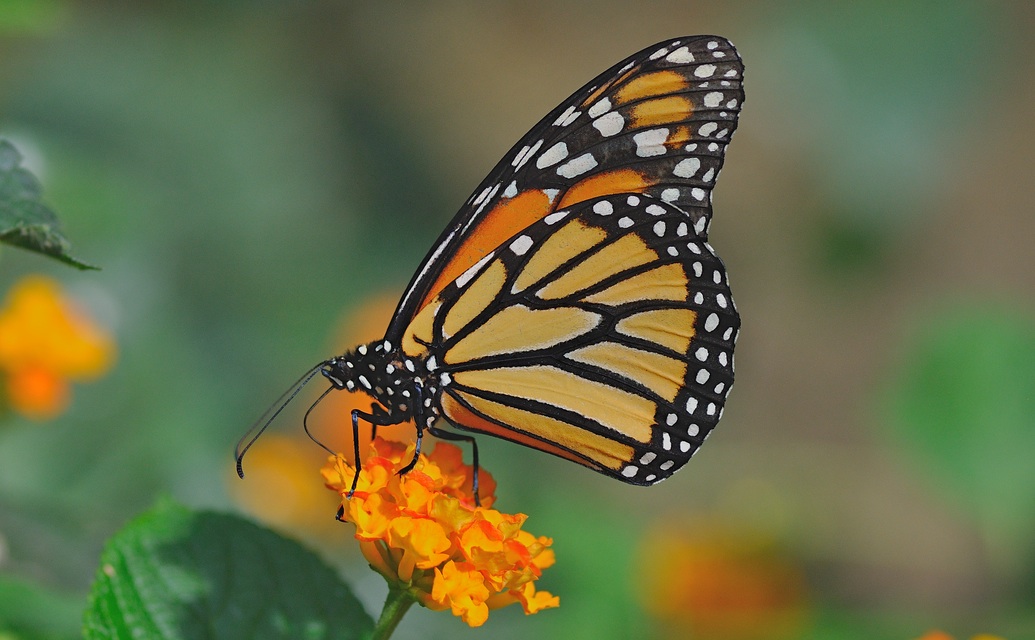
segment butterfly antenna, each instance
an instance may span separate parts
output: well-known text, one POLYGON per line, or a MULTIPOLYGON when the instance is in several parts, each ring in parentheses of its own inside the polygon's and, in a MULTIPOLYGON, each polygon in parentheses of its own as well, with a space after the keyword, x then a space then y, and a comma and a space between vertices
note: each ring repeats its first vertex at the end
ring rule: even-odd
POLYGON ((332 391, 337 388, 334 386, 330 386, 315 400, 305 413, 303 419, 303 428, 309 439, 332 455, 337 455, 336 452, 326 446, 311 433, 308 424, 308 419, 310 414, 321 401, 332 391))
POLYGON ((244 478, 243 463, 243 457, 250 448, 282 411, 297 395, 320 371, 327 362, 321 362, 313 367, 304 374, 276 400, 248 430, 237 443, 235 450, 236 466, 239 477, 244 478))

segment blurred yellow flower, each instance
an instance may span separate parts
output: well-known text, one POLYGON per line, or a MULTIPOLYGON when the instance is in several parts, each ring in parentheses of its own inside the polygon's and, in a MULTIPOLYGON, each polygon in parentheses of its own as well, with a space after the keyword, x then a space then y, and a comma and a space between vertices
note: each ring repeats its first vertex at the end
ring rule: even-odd
POLYGON ((62 294, 60 287, 54 280, 33 274, 21 280, 8 293, 0 308, 0 374, 4 378, 6 398, 12 408, 30 418, 41 419, 55 416, 67 407, 70 395, 69 381, 90 380, 106 372, 112 365, 116 350, 112 337, 89 318, 62 294))
POLYGON ((306 438, 276 434, 267 434, 252 446, 248 455, 247 482, 241 482, 236 473, 228 469, 227 482, 231 494, 237 503, 257 519, 277 529, 297 535, 316 543, 337 538, 340 534, 340 525, 333 520, 335 505, 332 497, 313 481, 313 474, 323 463, 326 453, 306 438))
POLYGON ((528 615, 560 604, 556 596, 535 589, 534 582, 554 561, 550 538, 537 537, 523 530, 525 514, 505 514, 490 508, 495 500, 495 482, 488 472, 479 470, 481 506, 475 506, 471 492, 472 468, 462 463, 460 448, 442 442, 428 455, 421 454, 415 468, 401 477, 396 473, 412 459, 414 447, 377 438, 370 444, 353 497, 347 497, 356 469, 340 456, 330 458, 322 472, 327 486, 342 495, 342 519, 354 524, 362 552, 372 567, 386 578, 391 589, 433 610, 449 610, 472 627, 484 624, 490 610, 518 602, 528 615))
POLYGON ((665 637, 709 638, 715 640, 770 640, 799 637, 807 618, 807 598, 803 573, 790 560, 779 554, 770 540, 729 526, 680 522, 666 522, 656 526, 644 537, 638 558, 639 587, 637 591, 644 609, 658 621, 665 637))

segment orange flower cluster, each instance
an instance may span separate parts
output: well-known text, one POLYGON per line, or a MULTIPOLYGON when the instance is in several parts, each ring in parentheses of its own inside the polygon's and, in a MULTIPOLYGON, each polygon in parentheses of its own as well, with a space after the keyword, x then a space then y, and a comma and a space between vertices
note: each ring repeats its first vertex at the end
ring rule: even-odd
POLYGON ((115 348, 112 338, 77 309, 64 297, 57 283, 43 276, 28 276, 15 285, 0 308, 0 374, 4 379, 7 400, 12 408, 30 418, 41 419, 52 417, 64 410, 70 400, 69 380, 86 380, 99 376, 108 370, 114 358, 115 348))
POLYGON ((414 447, 377 438, 370 444, 370 454, 363 463, 355 495, 346 499, 356 470, 341 456, 332 457, 322 471, 328 487, 342 494, 343 519, 354 524, 361 549, 371 566, 385 577, 394 588, 406 590, 414 600, 433 610, 449 609, 472 627, 483 625, 490 610, 518 602, 528 615, 560 604, 556 596, 535 589, 534 582, 554 561, 550 538, 534 536, 521 528, 527 516, 505 514, 489 508, 494 501, 495 483, 487 472, 480 470, 481 500, 485 506, 474 506, 471 492, 472 468, 463 464, 460 448, 440 442, 429 456, 421 455, 415 468, 401 477, 396 472, 411 460, 414 447))

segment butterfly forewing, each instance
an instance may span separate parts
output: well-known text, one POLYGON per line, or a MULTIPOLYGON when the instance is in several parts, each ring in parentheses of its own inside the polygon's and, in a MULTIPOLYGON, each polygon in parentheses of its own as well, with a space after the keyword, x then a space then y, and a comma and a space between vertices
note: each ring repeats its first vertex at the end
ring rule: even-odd
POLYGON ((717 422, 733 379, 733 347, 739 324, 723 266, 706 242, 693 232, 691 219, 676 205, 643 195, 621 194, 588 200, 552 213, 515 234, 439 291, 407 328, 402 343, 406 355, 430 362, 441 381, 441 410, 450 421, 469 430, 488 433, 559 455, 633 484, 654 484, 683 466, 717 422))
POLYGON ((442 291, 508 239, 555 212, 579 203, 615 193, 639 193, 668 204, 688 220, 690 233, 704 240, 711 215, 711 190, 722 164, 725 149, 734 131, 743 99, 743 66, 733 46, 721 36, 691 36, 657 44, 622 61, 573 94, 535 126, 504 157, 464 204, 419 268, 402 299, 386 338, 397 341, 411 320, 442 291))

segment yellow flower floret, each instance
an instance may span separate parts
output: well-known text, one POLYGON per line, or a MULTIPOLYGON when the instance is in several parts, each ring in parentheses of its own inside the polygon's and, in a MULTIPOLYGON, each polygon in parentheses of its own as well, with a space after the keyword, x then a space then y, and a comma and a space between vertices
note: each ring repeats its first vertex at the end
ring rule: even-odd
POLYGON ((471 490, 474 470, 462 462, 462 452, 453 445, 440 442, 430 455, 421 455, 415 468, 401 477, 396 473, 412 459, 414 447, 375 438, 362 465, 353 497, 347 498, 356 469, 341 456, 331 457, 322 471, 327 486, 342 495, 342 519, 354 524, 364 557, 396 588, 405 589, 414 600, 433 610, 450 610, 472 627, 485 623, 489 610, 516 603, 529 614, 560 605, 558 597, 535 589, 534 582, 555 561, 549 538, 534 536, 521 528, 528 517, 523 514, 505 514, 490 508, 494 501, 495 482, 485 470, 480 471, 480 497, 483 506, 475 506, 471 490))

